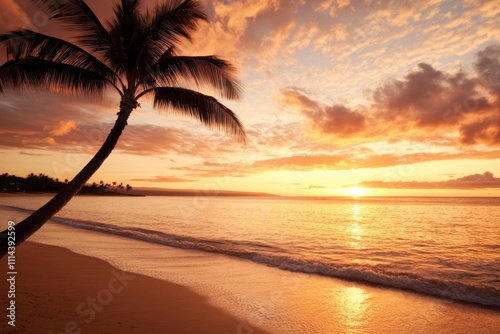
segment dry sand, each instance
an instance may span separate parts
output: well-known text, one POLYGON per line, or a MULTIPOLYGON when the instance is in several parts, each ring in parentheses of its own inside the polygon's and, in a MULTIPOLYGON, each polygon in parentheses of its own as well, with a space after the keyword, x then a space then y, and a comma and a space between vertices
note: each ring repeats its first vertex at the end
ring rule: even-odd
MULTIPOLYGON (((8 326, 7 309, 7 258, 0 259, 2 281, 1 288, 1 308, 3 312, 0 328, 0 333, 69 333, 73 334, 92 333, 249 333, 244 322, 207 303, 205 298, 182 286, 141 275, 123 272, 101 260, 77 254, 63 248, 30 242, 26 242, 16 248, 16 277, 15 294, 16 316, 15 327, 8 326)), ((250 333, 263 333, 255 328, 250 333)))

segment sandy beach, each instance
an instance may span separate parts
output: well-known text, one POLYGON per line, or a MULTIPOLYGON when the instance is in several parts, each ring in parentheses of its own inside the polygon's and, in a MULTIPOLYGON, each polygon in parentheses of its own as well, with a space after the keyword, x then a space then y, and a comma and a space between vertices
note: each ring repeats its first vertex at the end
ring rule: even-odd
MULTIPOLYGON (((19 246, 16 253, 16 279, 15 290, 16 316, 15 327, 9 326, 3 316, 0 333, 238 333, 238 329, 244 331, 245 323, 207 303, 205 298, 179 285, 133 273, 128 273, 115 268, 101 260, 77 254, 63 248, 35 243, 28 241, 19 246)), ((2 283, 2 310, 7 309, 7 285, 2 283)), ((0 264, 1 268, 7 268, 7 258, 2 258, 0 264)), ((2 269, 2 282, 6 282, 6 271, 2 269)), ((254 328, 252 333, 264 333, 254 328)))

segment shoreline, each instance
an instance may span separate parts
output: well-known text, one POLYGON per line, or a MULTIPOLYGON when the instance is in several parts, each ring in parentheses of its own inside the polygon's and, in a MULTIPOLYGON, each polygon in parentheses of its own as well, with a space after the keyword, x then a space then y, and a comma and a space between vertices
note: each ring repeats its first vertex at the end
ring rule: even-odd
MULTIPOLYGON (((57 333, 62 332, 105 333, 236 333, 246 326, 245 322, 208 303, 207 298, 196 293, 184 286, 139 274, 123 271, 100 259, 75 253, 65 248, 27 241, 16 248, 16 283, 15 290, 16 318, 15 327, 9 326, 4 314, 0 328, 2 333, 57 333)), ((2 309, 6 311, 9 301, 2 297, 2 309)), ((0 260, 2 268, 7 268, 7 256, 0 260)), ((2 285, 2 295, 7 296, 6 285, 2 285)), ((266 333, 253 328, 253 333, 266 333)), ((3 271, 2 276, 6 276, 7 272, 3 271)))
MULTIPOLYGON (((500 311, 500 307, 498 301, 498 292, 495 294, 497 297, 496 301, 488 300, 484 301, 461 297, 456 297, 451 294, 454 290, 451 288, 443 293, 437 292, 434 290, 428 291, 424 289, 419 289, 412 286, 397 284, 399 285, 392 285, 376 279, 372 280, 354 275, 350 276, 337 275, 335 276, 320 272, 306 273, 329 278, 343 280, 341 281, 356 283, 375 288, 388 289, 392 289, 421 296, 440 299, 446 299, 455 303, 488 309, 495 311, 500 311)), ((163 246, 186 249, 190 251, 226 256, 234 260, 239 260, 243 258, 226 253, 219 252, 208 249, 190 247, 190 246, 185 247, 173 246, 167 243, 153 242, 163 246)), ((102 233, 106 235, 129 239, 130 240, 140 241, 140 238, 124 235, 115 231, 107 231, 107 233, 102 231, 95 231, 86 227, 69 225, 55 220, 54 223, 73 228, 89 230, 98 233, 102 233)), ((251 261, 256 264, 286 270, 290 272, 296 272, 300 270, 288 270, 285 265, 281 264, 280 266, 270 264, 264 261, 256 261, 251 261)), ((17 213, 23 217, 26 213, 22 210, 17 213)), ((73 248, 63 246, 64 248, 71 249, 73 248)), ((35 242, 37 241, 35 236, 35 242)))
MULTIPOLYGON (((238 322, 236 327, 214 332, 223 334, 244 333, 262 333, 256 328, 263 328, 270 333, 296 332, 327 333, 359 332, 368 333, 421 333, 424 328, 427 332, 468 334, 472 332, 482 334, 494 333, 500 324, 499 311, 409 292, 327 277, 283 270, 244 260, 218 254, 175 248, 73 227, 50 221, 29 240, 39 243, 59 246, 64 250, 86 255, 131 274, 152 277, 166 283, 170 282, 195 293, 217 309, 247 321, 238 322)), ((59 296, 60 299, 72 298, 73 304, 65 306, 70 312, 68 318, 78 320, 77 325, 86 325, 85 318, 78 315, 76 308, 89 297, 96 298, 98 293, 107 287, 114 274, 107 270, 106 278, 100 286, 75 301, 73 282, 79 286, 87 284, 85 275, 59 280, 60 285, 50 285, 58 295, 58 289, 65 288, 68 296, 59 296)), ((129 302, 128 312, 133 313, 134 324, 117 329, 117 333, 139 333, 136 325, 141 323, 142 304, 150 308, 149 297, 138 297, 135 305, 129 302)), ((51 305, 50 297, 30 311, 30 321, 40 321, 40 314, 45 313, 45 318, 53 319, 61 313, 51 305)), ((3 221, 21 221, 25 213, 9 210, 0 210, 3 221)), ((170 311, 153 305, 153 313, 161 319, 168 316, 170 311)), ((34 285, 51 281, 46 278, 40 280, 38 270, 34 269, 31 274, 34 285)), ((188 333, 212 333, 212 327, 208 326, 200 331, 187 329, 188 333)), ((35 263, 46 261, 43 254, 36 253, 32 256, 35 263)), ((114 321, 122 327, 123 319, 116 316, 114 321)), ((65 333, 64 328, 55 328, 52 333, 65 333)), ((84 304, 83 311, 88 318, 90 309, 84 304)), ((70 269, 75 267, 70 259, 66 265, 70 269)), ((26 299, 32 304, 35 294, 26 299)), ((98 325, 107 325, 108 317, 98 325)), ((181 317, 176 316, 174 321, 183 321, 181 317)), ((55 253, 51 258, 58 259, 59 254, 55 253)), ((104 331, 96 331, 113 333, 112 328, 104 331)), ((82 330, 82 334, 95 332, 82 330)), ((23 333, 27 331, 19 331, 10 333, 23 333)), ((121 317, 130 318, 125 313, 121 317)), ((24 243, 18 249, 23 250, 24 243)))

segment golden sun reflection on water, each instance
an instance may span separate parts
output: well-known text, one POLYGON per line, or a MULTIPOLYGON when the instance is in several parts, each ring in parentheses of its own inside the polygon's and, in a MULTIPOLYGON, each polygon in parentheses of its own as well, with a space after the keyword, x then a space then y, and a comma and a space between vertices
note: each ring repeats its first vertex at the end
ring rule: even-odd
POLYGON ((342 310, 342 317, 340 321, 342 322, 342 327, 348 331, 345 333, 364 333, 365 326, 367 318, 370 316, 369 311, 369 304, 370 294, 364 289, 358 287, 354 287, 346 287, 341 290, 335 298, 335 302, 339 309, 342 310))
POLYGON ((359 220, 360 208, 358 204, 355 204, 353 207, 353 216, 355 220, 359 220))
POLYGON ((360 208, 358 204, 353 205, 353 219, 354 223, 351 225, 350 230, 350 237, 349 246, 354 249, 361 249, 362 247, 361 243, 362 239, 362 232, 360 224, 358 222, 362 219, 359 217, 360 213, 360 208))

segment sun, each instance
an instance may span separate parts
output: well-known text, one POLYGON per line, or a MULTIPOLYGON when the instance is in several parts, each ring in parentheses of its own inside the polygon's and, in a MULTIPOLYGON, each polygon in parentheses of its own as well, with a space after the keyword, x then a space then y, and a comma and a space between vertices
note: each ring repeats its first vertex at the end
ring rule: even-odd
POLYGON ((351 196, 356 196, 354 197, 366 195, 367 191, 365 188, 357 187, 352 187, 347 189, 347 193, 351 196))

